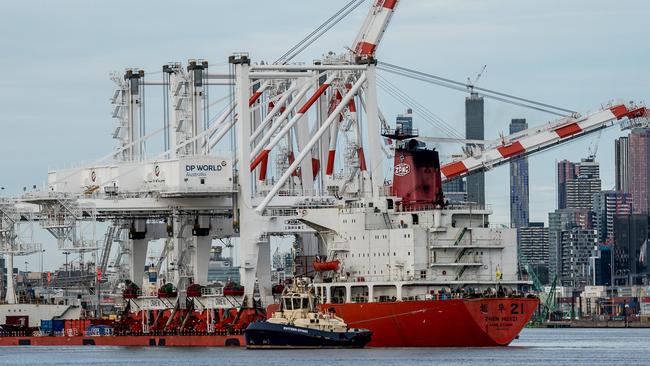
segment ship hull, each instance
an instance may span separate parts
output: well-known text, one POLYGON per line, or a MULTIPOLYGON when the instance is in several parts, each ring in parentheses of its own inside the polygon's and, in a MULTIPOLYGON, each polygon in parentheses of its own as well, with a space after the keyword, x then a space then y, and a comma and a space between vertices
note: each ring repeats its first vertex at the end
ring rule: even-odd
POLYGON ((137 336, 23 336, 25 337, 16 336, 0 337, 0 346, 119 346, 123 347, 132 346, 138 347, 149 346, 186 347, 216 347, 231 346, 236 347, 245 345, 245 340, 243 335, 235 335, 221 336, 217 335, 159 336, 153 336, 139 335, 137 336))
POLYGON ((372 333, 366 330, 359 330, 344 332, 336 332, 322 331, 308 328, 269 323, 267 322, 251 323, 245 331, 246 344, 248 349, 282 349, 305 348, 363 348, 371 339, 372 333))
POLYGON ((375 347, 483 347, 506 346, 521 332, 536 310, 540 300, 535 298, 480 298, 476 299, 463 299, 387 302, 332 304, 321 305, 323 310, 333 308, 340 317, 351 327, 366 328, 373 332, 373 337, 368 346, 375 347))

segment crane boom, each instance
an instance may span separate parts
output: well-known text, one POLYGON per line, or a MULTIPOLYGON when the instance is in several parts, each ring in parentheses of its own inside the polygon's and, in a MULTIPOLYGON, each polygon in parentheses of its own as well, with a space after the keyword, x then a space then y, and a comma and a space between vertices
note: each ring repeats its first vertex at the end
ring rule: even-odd
POLYGON ((513 159, 546 149, 573 139, 595 132, 612 125, 617 121, 638 119, 650 117, 645 107, 639 107, 635 105, 615 104, 603 108, 596 112, 583 117, 573 116, 563 118, 540 127, 533 128, 499 139, 499 143, 489 146, 485 146, 482 151, 473 150, 474 154, 453 162, 442 165, 441 170, 443 182, 458 178, 473 173, 490 169, 494 167, 508 162, 513 159))
POLYGON ((384 33, 387 28, 399 0, 376 0, 365 20, 361 29, 356 38, 352 49, 355 55, 362 58, 374 57, 375 52, 384 33))

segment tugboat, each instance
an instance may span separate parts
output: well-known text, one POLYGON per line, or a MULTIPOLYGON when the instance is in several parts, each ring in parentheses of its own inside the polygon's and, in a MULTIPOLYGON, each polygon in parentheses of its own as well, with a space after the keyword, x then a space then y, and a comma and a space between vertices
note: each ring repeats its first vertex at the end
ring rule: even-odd
POLYGON ((317 311, 317 298, 313 287, 307 279, 296 279, 290 287, 286 287, 281 295, 280 308, 269 318, 265 321, 251 323, 244 332, 247 348, 252 349, 329 348, 362 348, 371 340, 372 332, 366 329, 350 329, 344 320, 335 315, 334 308, 326 313, 317 311))

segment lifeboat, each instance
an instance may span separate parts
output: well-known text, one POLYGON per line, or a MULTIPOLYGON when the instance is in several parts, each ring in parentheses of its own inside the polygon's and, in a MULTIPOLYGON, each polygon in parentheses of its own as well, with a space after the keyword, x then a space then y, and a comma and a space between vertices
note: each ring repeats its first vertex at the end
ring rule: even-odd
POLYGON ((202 290, 203 286, 200 285, 195 283, 196 284, 191 284, 187 289, 187 297, 201 297, 202 295, 202 290))
POLYGON ((164 285, 158 290, 158 298, 168 298, 177 297, 178 295, 176 288, 170 283, 168 283, 164 285))
POLYGON ((224 286, 223 291, 224 296, 243 296, 244 294, 244 287, 236 283, 230 282, 224 286))
POLYGON ((324 261, 314 260, 313 263, 314 270, 319 272, 328 271, 336 271, 339 269, 340 265, 340 261, 338 260, 324 261))
POLYGON ((128 280, 125 283, 125 288, 122 294, 124 299, 134 299, 138 298, 140 294, 140 290, 138 286, 134 283, 128 280))

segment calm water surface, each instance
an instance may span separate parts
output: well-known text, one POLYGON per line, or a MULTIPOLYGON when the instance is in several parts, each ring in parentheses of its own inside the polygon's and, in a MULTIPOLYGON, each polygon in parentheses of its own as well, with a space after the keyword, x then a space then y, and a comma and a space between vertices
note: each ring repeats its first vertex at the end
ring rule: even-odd
POLYGON ((318 366, 397 365, 401 366, 446 364, 457 365, 594 365, 650 365, 650 329, 526 329, 511 346, 503 348, 404 349, 322 350, 308 351, 304 350, 288 351, 251 350, 227 348, 137 348, 103 347, 0 347, 0 365, 95 365, 99 366, 118 365, 158 366, 171 365, 247 365, 260 366, 265 365, 318 366))

